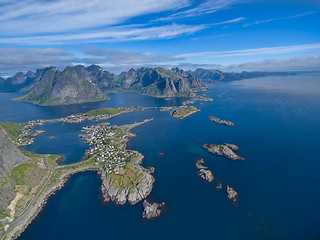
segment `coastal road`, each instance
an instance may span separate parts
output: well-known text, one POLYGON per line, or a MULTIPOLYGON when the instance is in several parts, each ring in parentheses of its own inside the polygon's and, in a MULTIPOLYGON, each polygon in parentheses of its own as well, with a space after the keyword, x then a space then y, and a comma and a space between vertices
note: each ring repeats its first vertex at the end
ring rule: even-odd
POLYGON ((11 230, 12 229, 16 226, 16 224, 20 221, 30 212, 31 208, 38 198, 49 181, 55 169, 52 166, 48 161, 48 155, 46 155, 46 160, 45 162, 48 168, 49 170, 50 168, 50 173, 44 184, 42 186, 36 195, 31 201, 28 205, 27 207, 21 215, 17 218, 11 222, 9 227, 5 233, 2 237, 1 240, 4 239, 11 230))
POLYGON ((31 209, 31 208, 37 200, 40 195, 47 185, 53 174, 56 169, 58 169, 73 166, 86 162, 97 156, 97 154, 95 154, 95 155, 88 159, 84 161, 82 161, 75 163, 61 166, 53 167, 48 160, 48 155, 46 155, 46 159, 45 163, 47 167, 50 171, 50 173, 48 177, 40 189, 35 196, 28 205, 21 215, 14 220, 9 224, 9 228, 7 230, 1 238, 1 240, 4 240, 9 232, 26 216, 30 213, 31 209))

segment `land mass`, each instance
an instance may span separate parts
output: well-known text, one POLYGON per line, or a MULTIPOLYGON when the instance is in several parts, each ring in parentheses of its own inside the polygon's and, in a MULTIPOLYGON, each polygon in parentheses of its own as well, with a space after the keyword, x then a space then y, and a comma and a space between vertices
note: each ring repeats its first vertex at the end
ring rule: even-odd
POLYGON ((181 119, 185 118, 195 113, 200 111, 200 109, 199 109, 194 106, 186 106, 182 105, 184 106, 180 106, 175 109, 171 112, 171 115, 176 118, 181 119))
MULTIPOLYGON (((105 201, 111 201, 117 204, 122 204, 127 203, 134 204, 146 198, 150 193, 153 187, 154 178, 152 174, 154 170, 152 167, 146 168, 141 166, 143 155, 136 151, 125 149, 129 138, 135 136, 131 131, 132 128, 137 127, 152 120, 152 118, 144 121, 128 125, 118 126, 110 126, 108 122, 83 128, 82 136, 91 146, 81 161, 77 163, 65 165, 58 165, 56 161, 62 158, 60 156, 48 154, 42 155, 31 153, 17 148, 18 143, 11 138, 18 140, 27 125, 27 131, 32 131, 30 125, 35 126, 43 124, 51 120, 35 120, 24 124, 10 123, 0 123, 0 136, 5 144, 1 145, 2 150, 0 156, 1 184, 0 194, 6 197, 1 197, 1 203, 2 211, 0 217, 0 236, 4 239, 16 239, 38 214, 46 203, 49 197, 62 187, 71 175, 79 172, 90 171, 97 171, 101 179, 101 190, 105 201)), ((103 109, 81 115, 85 118, 98 117, 97 120, 107 112, 115 115, 133 110, 133 108, 120 108, 115 109, 103 109)), ((63 120, 67 121, 68 117, 63 120)))
POLYGON ((190 97, 195 96, 195 93, 206 89, 206 86, 200 80, 189 73, 178 68, 166 69, 160 67, 152 68, 143 67, 136 69, 131 69, 118 75, 103 70, 100 66, 94 65, 87 67, 80 65, 72 67, 66 67, 62 72, 55 67, 50 67, 38 70, 34 73, 30 71, 26 74, 19 72, 6 80, 2 79, 0 83, 0 88, 4 91, 17 91, 27 94, 15 100, 19 101, 28 102, 40 105, 59 105, 88 102, 104 101, 108 99, 105 93, 114 92, 136 92, 142 94, 158 97, 190 97))
POLYGON ((236 145, 232 144, 228 144, 226 143, 224 144, 207 144, 203 145, 203 149, 204 148, 209 152, 213 154, 220 155, 222 155, 232 160, 238 160, 242 161, 246 160, 244 158, 239 156, 233 152, 239 150, 239 149, 236 145))
POLYGON ((281 76, 292 75, 296 75, 296 73, 292 72, 260 72, 262 71, 250 72, 245 71, 238 73, 229 73, 218 70, 198 68, 194 71, 188 71, 188 72, 202 81, 207 82, 231 81, 233 81, 245 79, 262 77, 271 76, 281 76))

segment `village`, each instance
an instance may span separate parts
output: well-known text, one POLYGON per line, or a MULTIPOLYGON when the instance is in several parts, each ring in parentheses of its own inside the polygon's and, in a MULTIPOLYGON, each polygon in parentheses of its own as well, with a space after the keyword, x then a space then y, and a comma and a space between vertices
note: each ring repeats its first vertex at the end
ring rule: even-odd
POLYGON ((98 162, 104 164, 103 169, 108 173, 121 174, 121 175, 125 174, 125 166, 135 154, 133 152, 126 150, 122 150, 117 146, 119 139, 123 139, 126 138, 126 134, 119 127, 111 126, 107 123, 104 123, 92 126, 84 127, 82 131, 84 133, 79 136, 84 139, 86 142, 92 146, 85 154, 85 159, 95 157, 98 162))

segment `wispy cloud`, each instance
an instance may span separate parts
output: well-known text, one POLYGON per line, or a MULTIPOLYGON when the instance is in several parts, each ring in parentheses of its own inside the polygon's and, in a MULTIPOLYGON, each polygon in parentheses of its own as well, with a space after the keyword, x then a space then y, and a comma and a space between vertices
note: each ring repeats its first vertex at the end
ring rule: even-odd
POLYGON ((242 21, 246 19, 245 17, 240 17, 238 18, 237 18, 221 22, 215 23, 210 24, 210 26, 221 25, 235 23, 242 21))
POLYGON ((198 5, 187 10, 181 11, 177 13, 175 13, 169 16, 156 19, 156 21, 165 21, 177 19, 195 17, 201 15, 208 14, 222 10, 229 8, 235 5, 244 3, 250 1, 248 0, 206 0, 198 5))
POLYGON ((301 17, 309 15, 316 13, 316 11, 312 12, 307 12, 291 16, 276 18, 271 18, 269 19, 256 21, 252 23, 247 23, 243 25, 243 27, 247 27, 249 26, 256 25, 264 23, 267 23, 275 21, 287 20, 301 17))
POLYGON ((183 25, 173 24, 167 25, 154 27, 150 27, 128 26, 110 27, 107 31, 88 31, 84 33, 70 34, 71 33, 39 36, 13 37, 6 37, 0 38, 0 44, 16 44, 39 45, 57 45, 72 42, 72 43, 79 42, 93 43, 98 42, 128 41, 146 40, 153 39, 168 39, 180 36, 186 34, 192 34, 208 27, 210 27, 205 25, 183 25))
POLYGON ((14 0, 5 2, 0 5, 0 32, 10 36, 26 34, 42 34, 55 33, 78 30, 87 30, 91 28, 103 27, 121 23, 128 19, 152 13, 158 13, 163 11, 182 8, 189 5, 190 0, 141 0, 137 1, 127 0, 113 0, 109 1, 101 0, 94 0, 90 1, 84 0, 68 0, 46 1, 29 0, 27 1, 14 0))
POLYGON ((152 63, 169 62, 173 61, 182 60, 180 59, 168 56, 158 55, 153 55, 149 52, 143 53, 134 52, 130 51, 119 51, 115 50, 103 49, 95 47, 91 47, 83 50, 85 54, 91 56, 83 58, 83 62, 88 64, 107 63, 116 65, 137 64, 148 63, 146 64, 152 63))
POLYGON ((141 64, 145 65, 158 64, 164 62, 173 62, 181 59, 172 56, 160 55, 154 55, 149 52, 142 53, 130 51, 124 51, 104 49, 95 47, 90 47, 82 50, 82 57, 78 57, 68 51, 61 49, 48 48, 44 49, 36 48, 7 48, 9 49, 0 48, 0 76, 11 75, 19 71, 35 70, 38 68, 44 68, 50 66, 55 66, 59 68, 63 68, 67 66, 78 64, 90 65, 93 64, 100 64, 103 66, 107 66, 110 68, 129 68, 129 67, 141 64))
POLYGON ((239 64, 234 64, 227 66, 220 66, 219 69, 225 71, 233 72, 246 71, 320 71, 320 55, 315 55, 311 56, 307 56, 292 58, 274 59, 252 62, 245 63, 239 64))
POLYGON ((189 53, 176 55, 175 57, 181 57, 185 58, 192 57, 213 58, 226 57, 243 56, 252 55, 260 55, 281 54, 292 53, 310 51, 316 50, 320 50, 320 43, 316 43, 314 44, 294 45, 290 46, 272 47, 263 48, 249 49, 241 50, 225 51, 211 52, 207 52, 189 53))

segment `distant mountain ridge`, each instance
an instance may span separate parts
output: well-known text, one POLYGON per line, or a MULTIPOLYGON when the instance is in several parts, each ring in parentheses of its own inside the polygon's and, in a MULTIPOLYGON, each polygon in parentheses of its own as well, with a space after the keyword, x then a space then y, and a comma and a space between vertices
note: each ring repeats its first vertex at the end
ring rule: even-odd
POLYGON ((279 72, 252 72, 230 73, 223 72, 219 70, 214 70, 198 68, 194 71, 185 71, 178 68, 166 69, 159 67, 152 68, 148 67, 141 67, 137 69, 131 69, 118 75, 109 72, 104 70, 99 65, 92 65, 87 67, 80 65, 72 67, 66 67, 62 72, 55 67, 51 67, 43 69, 39 69, 34 73, 30 71, 25 74, 19 72, 6 80, 0 78, 0 89, 10 91, 17 91, 27 94, 16 100, 42 105, 58 105, 88 102, 103 101, 108 99, 105 93, 112 92, 136 92, 142 94, 158 97, 189 97, 194 96, 197 91, 206 89, 206 85, 202 82, 229 81, 268 76, 276 76, 291 75, 295 73, 279 72))
POLYGON ((231 73, 223 72, 219 70, 215 70, 198 68, 194 71, 189 70, 188 73, 189 73, 198 78, 202 81, 212 82, 217 81, 232 81, 245 79, 262 77, 271 76, 278 76, 295 75, 295 73, 291 72, 259 72, 261 71, 255 72, 249 72, 245 71, 238 73, 231 73))

